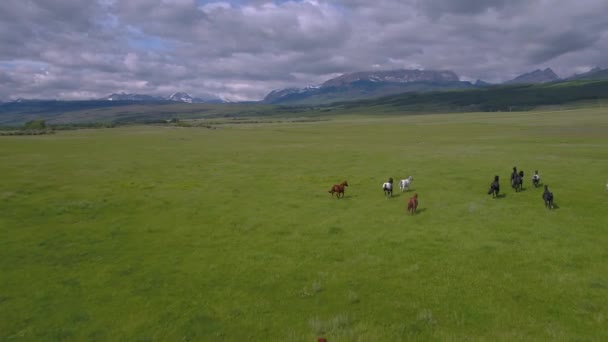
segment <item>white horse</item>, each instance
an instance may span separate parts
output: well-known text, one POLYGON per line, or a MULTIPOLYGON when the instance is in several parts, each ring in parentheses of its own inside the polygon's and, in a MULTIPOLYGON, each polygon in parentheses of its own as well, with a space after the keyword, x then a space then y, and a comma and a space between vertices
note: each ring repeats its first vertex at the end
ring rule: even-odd
POLYGON ((541 179, 539 175, 537 169, 532 177, 532 182, 535 187, 538 187, 540 185, 540 181, 541 179))
POLYGON ((388 181, 390 182, 387 182, 383 183, 382 187, 384 191, 385 196, 390 197, 392 197, 392 182, 388 181))
POLYGON ((540 183, 540 176, 538 174, 534 174, 532 177, 532 183, 537 187, 540 183))
POLYGON ((408 192, 410 190, 410 186, 413 180, 413 178, 414 177, 410 176, 409 177, 400 181, 399 185, 402 192, 407 188, 408 192))

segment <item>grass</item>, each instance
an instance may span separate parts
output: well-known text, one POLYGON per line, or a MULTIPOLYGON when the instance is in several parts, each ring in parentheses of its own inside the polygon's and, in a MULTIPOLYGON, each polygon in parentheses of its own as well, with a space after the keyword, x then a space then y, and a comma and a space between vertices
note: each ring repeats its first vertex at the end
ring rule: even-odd
POLYGON ((310 341, 324 335, 329 341, 470 340, 606 340, 608 311, 608 243, 605 183, 608 176, 608 116, 603 109, 580 109, 571 111, 510 113, 481 113, 395 117, 342 116, 331 121, 225 124, 215 129, 146 126, 60 132, 53 135, 0 137, 0 340, 145 340, 310 341), (413 190, 386 200, 380 186, 388 177, 400 179, 412 174, 413 190), (536 168, 554 193, 558 210, 545 210, 539 189, 532 188, 530 178, 536 168), (524 191, 516 194, 506 183, 513 165, 526 172, 524 191), (493 199, 485 193, 495 173, 501 176, 504 198, 493 199), (334 200, 327 192, 331 185, 346 179, 350 183, 344 199, 334 200), (418 192, 420 214, 411 217, 405 214, 406 198, 418 192))

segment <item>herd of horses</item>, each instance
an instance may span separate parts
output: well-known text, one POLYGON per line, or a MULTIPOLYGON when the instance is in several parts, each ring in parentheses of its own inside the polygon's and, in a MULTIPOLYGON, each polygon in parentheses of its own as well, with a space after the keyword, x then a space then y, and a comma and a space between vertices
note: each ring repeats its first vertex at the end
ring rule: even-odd
MULTIPOLYGON (((334 196, 334 193, 338 199, 344 197, 345 187, 348 187, 348 181, 343 181, 342 183, 333 185, 328 192, 334 196)), ((407 211, 412 215, 416 213, 418 205, 418 195, 417 193, 408 200, 407 211)), ((394 178, 390 177, 387 182, 383 183, 382 188, 386 197, 392 197, 393 185, 393 179, 394 178)), ((406 178, 399 181, 399 185, 401 192, 408 190, 409 192, 413 179, 412 175, 406 178)))
MULTIPOLYGON (((523 191, 523 186, 524 172, 521 170, 518 172, 516 167, 513 167, 513 171, 511 174, 511 179, 510 179, 512 188, 517 192, 523 191)), ((550 209, 554 209, 554 197, 553 193, 549 190, 548 185, 544 185, 544 191, 542 195, 546 208, 550 209)), ((492 194, 493 198, 498 198, 500 190, 499 180, 499 176, 495 175, 487 194, 492 194)), ((541 186, 540 180, 541 180, 537 170, 532 177, 532 182, 535 187, 541 186)))
MULTIPOLYGON (((521 170, 518 172, 516 167, 513 167, 513 171, 510 178, 512 188, 517 192, 523 191, 523 186, 524 172, 521 170)), ((544 191, 542 195, 546 209, 554 209, 554 194, 549 190, 548 185, 544 185, 544 191)), ((337 198, 344 198, 345 188, 349 186, 347 181, 343 181, 342 183, 333 185, 328 192, 334 196, 334 193, 337 198)), ((498 175, 495 175, 487 194, 491 194, 495 198, 499 197, 500 187, 498 175)), ((416 213, 418 205, 418 193, 408 199, 407 210, 412 215, 416 213)), ((393 179, 392 177, 382 184, 382 188, 386 197, 392 197, 393 193, 393 179)), ((399 181, 399 187, 402 192, 409 190, 414 177, 410 176, 399 181)), ((541 178, 536 170, 531 179, 535 188, 541 185, 541 178)), ((608 191, 608 183, 606 186, 606 191, 608 191)))

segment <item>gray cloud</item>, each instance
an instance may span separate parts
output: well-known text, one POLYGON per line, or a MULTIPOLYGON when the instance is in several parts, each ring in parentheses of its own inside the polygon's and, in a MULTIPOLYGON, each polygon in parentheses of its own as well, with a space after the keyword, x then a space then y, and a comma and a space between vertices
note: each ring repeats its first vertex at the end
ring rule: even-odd
POLYGON ((342 73, 362 70, 407 68, 450 69, 467 79, 481 79, 498 82, 537 68, 551 67, 563 77, 598 65, 603 67, 608 53, 608 23, 604 18, 608 5, 605 0, 457 0, 304 0, 281 1, 191 0, 0 0, 0 101, 18 97, 71 99, 99 97, 118 91, 165 95, 175 91, 186 91, 196 95, 212 94, 233 100, 260 99, 272 89, 317 84, 342 73))

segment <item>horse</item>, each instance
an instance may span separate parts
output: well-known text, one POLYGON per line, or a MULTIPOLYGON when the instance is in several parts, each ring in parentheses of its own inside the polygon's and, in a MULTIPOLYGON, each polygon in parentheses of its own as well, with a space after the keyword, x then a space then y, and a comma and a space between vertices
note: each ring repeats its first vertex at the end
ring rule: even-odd
POLYGON ((535 171, 535 173, 532 177, 532 182, 535 187, 538 187, 540 184, 540 176, 538 175, 538 171, 535 171))
POLYGON ((393 178, 389 178, 388 182, 383 183, 383 188, 385 196, 389 197, 393 197, 392 196, 393 178))
POLYGON ((548 187, 546 184, 544 187, 544 191, 542 195, 545 205, 546 208, 553 209, 554 207, 553 199, 554 199, 553 193, 549 191, 548 187))
POLYGON ((348 185, 347 181, 343 181, 342 183, 333 185, 329 191, 328 192, 332 194, 332 198, 334 195, 335 192, 337 198, 344 197, 344 193, 345 189, 348 185))
POLYGON ((407 209, 410 214, 411 215, 415 214, 417 209, 418 203, 418 195, 417 193, 412 197, 408 200, 408 202, 407 209))
POLYGON ((520 170, 518 175, 519 175, 520 180, 521 184, 521 190, 523 190, 524 173, 524 171, 522 170, 520 170))
POLYGON ((518 174, 516 174, 512 180, 512 186, 515 190, 517 192, 521 191, 522 189, 523 178, 518 174))
POLYGON ((409 192, 410 188, 410 186, 413 180, 413 177, 411 176, 407 177, 409 178, 403 179, 401 180, 399 184, 401 192, 402 192, 407 188, 409 192))
POLYGON ((499 176, 495 176, 494 179, 494 180, 491 184, 489 189, 488 194, 492 194, 494 199, 495 198, 498 197, 499 192, 500 188, 499 183, 499 176))
POLYGON ((518 175, 517 168, 515 167, 513 167, 513 172, 511 174, 510 179, 512 187, 514 187, 514 179, 519 176, 518 175))

